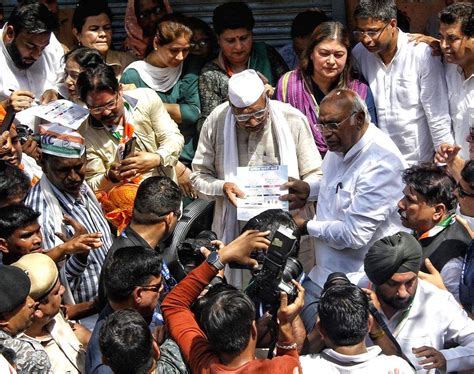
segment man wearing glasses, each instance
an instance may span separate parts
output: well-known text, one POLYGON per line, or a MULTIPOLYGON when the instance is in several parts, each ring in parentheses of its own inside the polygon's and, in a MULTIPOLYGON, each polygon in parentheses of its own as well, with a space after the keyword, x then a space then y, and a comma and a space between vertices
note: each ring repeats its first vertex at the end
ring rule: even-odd
POLYGON ((397 28, 395 0, 362 0, 356 8, 354 14, 356 26, 354 36, 360 43, 354 48, 353 53, 357 67, 369 84, 374 96, 378 119, 378 125, 394 142, 410 165, 422 161, 431 161, 435 150, 440 144, 452 142, 451 127, 449 114, 447 90, 442 63, 439 58, 431 56, 431 49, 425 44, 409 43, 408 36, 397 28))
POLYGON ((329 274, 336 272, 350 273, 363 270, 363 262, 366 252, 376 240, 403 230, 395 207, 403 189, 401 172, 406 166, 403 156, 389 137, 371 123, 366 105, 356 93, 348 89, 331 91, 320 104, 319 127, 329 150, 324 159, 322 167, 323 177, 320 182, 308 184, 304 181, 293 181, 286 184, 291 193, 281 198, 292 202, 290 208, 298 203, 295 198, 318 200, 316 215, 312 220, 306 220, 297 214, 293 217, 304 235, 310 235, 315 238, 315 250, 316 264, 303 283, 305 290, 305 305, 301 314, 307 332, 312 331, 316 323, 317 305, 325 282, 329 274))
MULTIPOLYGON (((298 179, 320 179, 321 158, 312 137, 307 120, 299 111, 286 104, 267 99, 264 84, 256 72, 250 69, 234 75, 229 79, 229 101, 218 106, 209 116, 204 123, 193 163, 192 183, 201 198, 216 201, 213 224, 212 229, 225 244, 232 241, 240 231, 236 213, 237 199, 245 197, 242 191, 243 181, 235 181, 238 166, 287 165, 289 176, 298 179)), ((240 285, 240 281, 231 279, 234 284, 240 285)))
POLYGON ((177 125, 168 114, 161 100, 154 91, 144 88, 128 91, 124 94, 111 67, 106 65, 100 65, 93 68, 88 69, 80 74, 77 81, 77 85, 81 98, 86 104, 90 111, 90 116, 79 130, 85 139, 87 150, 87 159, 86 180, 93 190, 107 191, 124 180, 133 180, 159 174, 175 179, 175 166, 184 143, 184 139, 179 130, 177 125), (134 147, 126 147, 126 142, 136 142, 134 147))
POLYGON ((439 30, 440 46, 446 63, 446 79, 448 88, 450 112, 453 123, 454 136, 456 144, 461 145, 460 155, 466 160, 470 159, 469 145, 468 142, 474 142, 473 136, 470 133, 470 129, 474 127, 474 18, 473 14, 474 10, 474 4, 466 2, 449 5, 440 14, 440 26, 439 30))

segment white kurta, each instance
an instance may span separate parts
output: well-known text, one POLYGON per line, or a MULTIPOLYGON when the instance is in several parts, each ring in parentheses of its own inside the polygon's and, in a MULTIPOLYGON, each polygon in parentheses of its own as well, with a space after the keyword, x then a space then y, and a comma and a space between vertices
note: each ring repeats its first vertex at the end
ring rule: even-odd
POLYGON ((399 374, 411 374, 414 372, 407 362, 401 358, 396 356, 388 356, 381 353, 381 348, 377 346, 369 347, 366 353, 357 355, 344 355, 337 352, 332 349, 327 348, 321 354, 313 355, 306 355, 300 356, 300 362, 304 374, 308 373, 341 374, 369 374, 394 373, 396 368, 399 374))
POLYGON ((451 125, 448 104, 447 89, 443 67, 439 57, 432 57, 430 47, 423 43, 417 45, 408 42, 408 35, 399 30, 397 45, 397 51, 392 61, 386 66, 377 53, 371 53, 360 43, 353 49, 352 54, 359 70, 368 82, 374 97, 377 112, 379 128, 389 135, 410 165, 423 161, 432 161, 435 149, 442 143, 452 144, 451 125))
MULTIPOLYGON (((0 65, 2 70, 0 76, 0 100, 4 100, 11 95, 11 90, 27 90, 32 92, 35 96, 35 98, 39 100, 44 91, 48 89, 55 89, 64 70, 62 62, 62 58, 64 54, 64 50, 53 33, 51 33, 50 42, 43 51, 40 58, 28 69, 19 69, 13 62, 6 48, 2 38, 0 41, 0 65)), ((7 25, 0 31, 2 36, 6 29, 7 25)))
POLYGON ((469 148, 469 144, 466 140, 469 134, 471 126, 474 126, 474 73, 466 79, 462 70, 458 65, 452 64, 446 64, 445 68, 446 72, 446 78, 448 89, 450 111, 453 127, 455 142, 462 147, 459 155, 466 160, 470 160, 469 148))
POLYGON ((366 252, 375 241, 381 238, 404 230, 397 212, 397 203, 402 196, 403 184, 400 172, 405 169, 406 164, 398 149, 388 136, 371 123, 365 134, 345 155, 329 151, 324 158, 322 167, 323 177, 320 186, 316 183, 311 185, 311 196, 318 196, 317 211, 316 217, 307 226, 309 234, 316 238, 315 255, 317 264, 309 274, 311 280, 322 287, 330 273, 337 271, 347 273, 363 270, 363 262, 366 252))

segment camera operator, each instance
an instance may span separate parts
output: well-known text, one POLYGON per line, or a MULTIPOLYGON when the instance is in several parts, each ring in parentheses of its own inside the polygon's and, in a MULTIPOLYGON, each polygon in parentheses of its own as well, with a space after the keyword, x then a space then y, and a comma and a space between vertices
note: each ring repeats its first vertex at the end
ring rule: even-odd
POLYGON ((299 367, 298 356, 292 330, 292 322, 303 306, 304 290, 298 283, 298 295, 294 303, 288 305, 288 295, 282 292, 280 307, 278 311, 279 331, 277 345, 277 357, 271 360, 255 360, 256 335, 255 308, 251 300, 243 293, 237 290, 227 290, 206 298, 207 303, 201 307, 201 320, 197 321, 189 308, 206 286, 225 265, 232 262, 255 267, 259 263, 250 257, 250 253, 257 249, 266 250, 271 242, 265 237, 271 233, 252 230, 244 233, 226 246, 222 246, 220 250, 209 255, 207 260, 192 272, 169 293, 162 304, 162 310, 172 338, 177 342, 185 359, 188 363, 192 372, 199 373, 222 372, 222 371, 274 373, 291 373, 299 367))
MULTIPOLYGON (((103 274, 112 262, 115 253, 117 249, 126 247, 139 246, 152 250, 156 249, 160 243, 167 239, 172 233, 182 213, 181 199, 182 195, 178 185, 169 178, 161 176, 152 176, 143 181, 137 191, 134 203, 130 225, 115 239, 106 256, 100 277, 99 284, 99 305, 102 309, 106 303, 103 274)), ((166 264, 162 263, 165 270, 162 272, 166 288, 166 283, 170 283, 168 286, 174 285, 173 279, 169 275, 166 264)))
POLYGON ((388 356, 381 353, 382 349, 378 346, 367 347, 365 343, 366 337, 374 323, 374 318, 369 312, 369 304, 367 296, 360 288, 352 284, 345 277, 345 282, 337 282, 333 276, 343 273, 334 273, 329 276, 324 288, 318 307, 319 320, 315 326, 322 337, 327 348, 317 355, 309 355, 301 356, 300 360, 303 371, 327 373, 359 373, 364 374, 393 372, 397 369, 399 374, 413 373, 413 370, 406 361, 396 356, 388 356))

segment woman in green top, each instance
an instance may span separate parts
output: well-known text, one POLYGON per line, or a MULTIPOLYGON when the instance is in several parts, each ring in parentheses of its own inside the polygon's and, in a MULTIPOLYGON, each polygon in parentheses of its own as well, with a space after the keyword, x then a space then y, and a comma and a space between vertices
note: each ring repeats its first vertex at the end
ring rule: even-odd
POLYGON ((196 123, 200 116, 200 103, 198 89, 198 81, 199 73, 203 63, 198 57, 188 57, 192 32, 190 28, 185 25, 185 17, 170 14, 163 18, 158 25, 156 34, 153 41, 153 48, 143 61, 137 61, 129 65, 122 74, 120 81, 126 84, 133 84, 137 87, 145 87, 153 89, 161 98, 169 114, 178 125, 181 132, 185 139, 185 144, 180 159, 188 169, 182 169, 181 165, 176 166, 178 178, 182 175, 183 177, 190 174, 190 166, 197 145, 198 135, 196 128, 196 123))

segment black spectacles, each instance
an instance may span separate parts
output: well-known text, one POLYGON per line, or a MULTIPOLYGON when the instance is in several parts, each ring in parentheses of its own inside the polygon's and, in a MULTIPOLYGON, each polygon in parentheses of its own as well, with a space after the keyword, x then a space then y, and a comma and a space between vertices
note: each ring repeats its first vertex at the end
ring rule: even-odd
POLYGON ((383 28, 377 31, 362 31, 358 30, 354 31, 353 32, 354 37, 358 40, 361 40, 366 36, 373 40, 377 40, 380 36, 381 34, 386 28, 390 23, 387 23, 383 28))
POLYGON ((98 115, 102 114, 105 110, 107 110, 111 111, 117 108, 118 101, 119 97, 119 94, 117 93, 114 99, 110 102, 103 106, 91 108, 90 106, 89 109, 90 113, 94 115, 98 115))
POLYGON ((147 285, 143 286, 143 285, 136 286, 134 287, 139 287, 143 289, 158 293, 159 292, 160 292, 163 286, 161 282, 160 283, 152 285, 147 285))
POLYGON ((205 48, 208 44, 209 46, 210 41, 206 39, 207 40, 202 40, 190 43, 190 48, 200 49, 201 48, 205 48))
POLYGON ((470 193, 465 191, 460 184, 461 183, 457 183, 456 186, 457 191, 460 198, 469 197, 474 197, 474 193, 470 193))
POLYGON ((321 122, 317 124, 317 127, 321 130, 335 131, 338 130, 341 125, 355 114, 358 112, 353 112, 347 117, 339 122, 333 122, 329 123, 321 122))
POLYGON ((151 8, 152 9, 142 11, 139 15, 139 18, 142 19, 149 18, 153 15, 155 15, 159 14, 162 10, 163 9, 159 6, 155 6, 157 7, 151 8))

